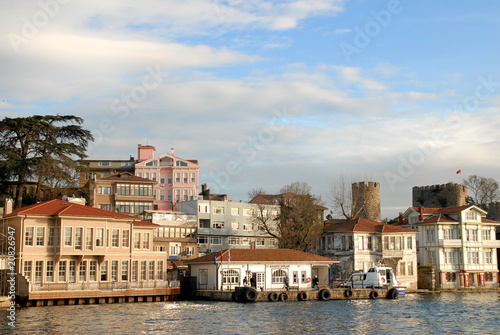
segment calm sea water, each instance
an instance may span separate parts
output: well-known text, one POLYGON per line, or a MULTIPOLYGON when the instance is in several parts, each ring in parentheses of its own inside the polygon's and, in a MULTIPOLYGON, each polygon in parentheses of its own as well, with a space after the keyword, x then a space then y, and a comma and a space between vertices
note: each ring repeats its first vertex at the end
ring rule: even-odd
POLYGON ((500 334, 500 292, 470 293, 446 292, 430 294, 411 294, 397 300, 371 300, 256 303, 247 304, 226 302, 175 302, 66 306, 18 308, 16 312, 17 326, 14 330, 7 326, 6 313, 3 309, 0 313, 2 324, 0 332, 4 334, 106 334, 301 334, 305 333, 322 334, 410 334, 414 333, 433 334, 500 334))

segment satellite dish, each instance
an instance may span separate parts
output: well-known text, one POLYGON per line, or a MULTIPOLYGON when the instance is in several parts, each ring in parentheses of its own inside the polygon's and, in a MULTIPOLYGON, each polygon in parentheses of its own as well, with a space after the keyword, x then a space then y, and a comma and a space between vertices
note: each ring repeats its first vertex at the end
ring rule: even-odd
POLYGON ((68 201, 68 196, 67 195, 63 195, 62 198, 63 201, 68 201))

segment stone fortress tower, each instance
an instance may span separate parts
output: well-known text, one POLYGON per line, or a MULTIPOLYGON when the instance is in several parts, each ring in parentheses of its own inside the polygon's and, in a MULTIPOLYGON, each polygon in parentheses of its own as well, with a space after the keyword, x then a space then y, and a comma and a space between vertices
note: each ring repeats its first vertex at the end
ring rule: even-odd
POLYGON ((467 204, 467 187, 463 185, 452 183, 438 185, 424 186, 414 186, 412 192, 412 206, 415 207, 421 206, 426 207, 432 207, 436 208, 462 206, 467 204))
POLYGON ((354 213, 358 212, 361 207, 362 209, 357 217, 359 217, 378 222, 381 222, 380 195, 380 184, 376 182, 356 182, 352 184, 352 195, 353 211, 354 213))

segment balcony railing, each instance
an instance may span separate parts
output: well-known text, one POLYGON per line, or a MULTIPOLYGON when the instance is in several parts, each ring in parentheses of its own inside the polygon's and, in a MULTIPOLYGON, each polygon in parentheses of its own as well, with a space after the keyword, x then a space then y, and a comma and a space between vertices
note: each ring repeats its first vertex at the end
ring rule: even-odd
POLYGON ((173 281, 152 281, 130 282, 90 282, 74 283, 54 283, 34 284, 30 284, 30 292, 55 291, 74 291, 97 290, 112 290, 158 288, 176 288, 180 287, 180 281, 175 280, 173 281))
POLYGON ((438 246, 441 247, 461 247, 462 245, 462 240, 460 239, 439 239, 438 242, 438 246))

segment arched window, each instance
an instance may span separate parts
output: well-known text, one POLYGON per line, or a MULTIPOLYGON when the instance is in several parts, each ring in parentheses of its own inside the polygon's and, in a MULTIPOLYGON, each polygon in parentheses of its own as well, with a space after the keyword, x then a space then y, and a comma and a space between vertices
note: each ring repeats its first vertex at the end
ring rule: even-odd
POLYGON ((239 272, 233 269, 223 270, 223 284, 239 284, 239 272))
POLYGON ((287 277, 287 273, 283 270, 275 270, 272 274, 272 283, 284 283, 284 278, 287 277))

